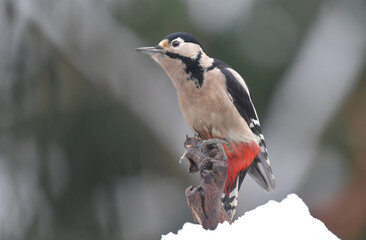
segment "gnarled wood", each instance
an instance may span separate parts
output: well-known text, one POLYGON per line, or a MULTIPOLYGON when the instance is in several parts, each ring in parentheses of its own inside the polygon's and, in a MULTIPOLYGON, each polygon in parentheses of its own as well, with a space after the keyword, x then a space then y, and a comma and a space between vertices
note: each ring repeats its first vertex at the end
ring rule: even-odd
POLYGON ((222 147, 219 146, 220 143, 212 143, 194 138, 187 138, 184 145, 187 150, 186 157, 189 162, 189 173, 199 172, 201 177, 200 185, 196 187, 191 186, 186 189, 185 193, 188 205, 191 210, 195 223, 199 223, 206 229, 215 229, 219 223, 226 221, 231 222, 230 218, 224 209, 221 203, 221 197, 223 193, 226 180, 228 165, 227 159, 222 147))

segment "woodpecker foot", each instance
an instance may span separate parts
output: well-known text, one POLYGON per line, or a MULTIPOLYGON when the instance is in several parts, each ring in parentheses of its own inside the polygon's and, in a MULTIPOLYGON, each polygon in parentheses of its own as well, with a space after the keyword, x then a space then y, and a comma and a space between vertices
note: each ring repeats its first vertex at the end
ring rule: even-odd
MULTIPOLYGON (((197 140, 202 140, 202 139, 198 133, 196 132, 195 131, 193 138, 197 140)), ((187 134, 186 137, 187 138, 188 138, 187 134)))
POLYGON ((196 137, 190 138, 186 135, 186 140, 183 146, 187 149, 184 153, 180 160, 180 162, 186 158, 189 162, 189 167, 188 172, 193 173, 199 170, 201 171, 202 167, 199 167, 203 159, 207 157, 219 159, 223 159, 227 164, 228 160, 223 147, 222 144, 224 141, 219 139, 201 140, 197 139, 196 137))
POLYGON ((185 155, 189 162, 189 172, 195 172, 199 171, 201 178, 200 185, 196 187, 191 186, 186 189, 185 193, 188 205, 191 210, 195 223, 199 223, 206 229, 215 229, 218 223, 226 221, 231 222, 231 220, 221 203, 221 196, 224 191, 228 166, 228 161, 224 150, 219 139, 205 140, 200 140, 193 138, 187 138, 184 145, 187 150, 185 155))
POLYGON ((201 140, 199 135, 197 134, 199 133, 195 133, 193 137, 191 138, 186 135, 186 140, 184 144, 184 146, 187 150, 184 152, 179 161, 180 164, 186 157, 189 162, 189 157, 187 157, 187 154, 191 157, 195 154, 192 153, 192 151, 188 154, 188 149, 189 149, 193 148, 197 146, 197 142, 201 140))
POLYGON ((226 156, 224 148, 222 144, 226 142, 225 141, 220 139, 211 139, 207 140, 204 140, 200 141, 197 145, 200 147, 200 151, 204 153, 206 155, 212 158, 220 159, 223 158, 227 163, 228 161, 227 156, 226 156))
POLYGON ((204 157, 203 153, 200 150, 198 144, 200 141, 199 139, 186 137, 186 142, 185 140, 184 147, 188 150, 186 150, 184 155, 186 159, 187 159, 189 163, 189 167, 188 172, 193 173, 198 171, 199 169, 198 167, 200 163, 204 157))

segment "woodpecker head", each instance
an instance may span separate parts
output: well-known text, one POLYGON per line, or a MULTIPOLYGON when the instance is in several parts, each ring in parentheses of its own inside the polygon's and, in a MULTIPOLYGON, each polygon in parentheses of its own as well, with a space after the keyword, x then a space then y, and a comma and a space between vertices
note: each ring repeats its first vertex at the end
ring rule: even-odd
POLYGON ((197 88, 201 87, 203 80, 203 76, 205 69, 212 65, 213 59, 208 57, 203 51, 201 45, 194 37, 187 33, 182 32, 178 32, 167 35, 164 39, 160 41, 158 45, 154 47, 144 47, 135 49, 138 51, 149 55, 158 63, 159 63, 171 78, 175 86, 178 87, 187 79, 193 81, 197 88))
POLYGON ((198 53, 203 52, 200 44, 194 37, 187 33, 183 32, 173 33, 168 35, 161 40, 157 46, 151 47, 145 47, 137 48, 136 50, 143 53, 147 54, 153 57, 157 61, 159 62, 166 57, 169 56, 173 58, 178 55, 180 56, 192 58, 196 57, 198 53))

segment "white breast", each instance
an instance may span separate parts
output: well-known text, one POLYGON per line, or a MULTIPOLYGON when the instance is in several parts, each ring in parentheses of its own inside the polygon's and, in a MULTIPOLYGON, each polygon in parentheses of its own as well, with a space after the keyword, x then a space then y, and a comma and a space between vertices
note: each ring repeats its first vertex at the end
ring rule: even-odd
POLYGON ((253 134, 246 122, 240 115, 226 90, 225 79, 218 68, 213 70, 205 73, 204 80, 202 87, 197 89, 193 82, 185 80, 177 90, 179 103, 184 117, 191 129, 198 132, 201 136, 205 136, 207 133, 216 138, 223 138, 229 141, 238 142, 244 142, 259 141, 258 137, 253 134))

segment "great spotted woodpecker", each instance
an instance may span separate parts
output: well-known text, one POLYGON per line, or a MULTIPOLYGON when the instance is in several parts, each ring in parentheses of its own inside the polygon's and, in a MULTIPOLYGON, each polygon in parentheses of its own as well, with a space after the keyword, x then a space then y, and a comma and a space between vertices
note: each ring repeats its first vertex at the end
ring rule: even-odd
POLYGON ((212 58, 205 54, 200 43, 188 33, 178 32, 166 36, 157 46, 138 48, 136 50, 149 55, 164 69, 171 79, 177 91, 178 98, 182 113, 191 130, 204 140, 213 139, 221 139, 228 161, 228 172, 225 187, 225 192, 222 197, 222 203, 229 216, 233 218, 236 210, 238 191, 247 172, 265 191, 275 191, 275 182, 269 160, 264 137, 261 128, 260 123, 247 86, 242 77, 233 69, 222 61, 212 58))

